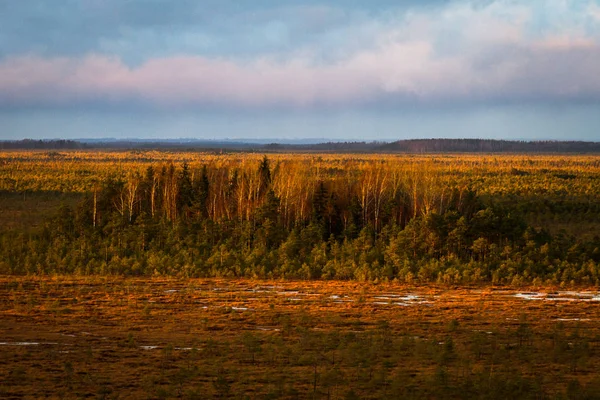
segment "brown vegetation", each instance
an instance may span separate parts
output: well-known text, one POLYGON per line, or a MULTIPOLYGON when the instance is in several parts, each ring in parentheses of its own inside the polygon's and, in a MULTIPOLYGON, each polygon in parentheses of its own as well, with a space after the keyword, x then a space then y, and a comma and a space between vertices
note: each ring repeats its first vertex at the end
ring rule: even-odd
POLYGON ((3 360, 0 367, 0 394, 3 398, 80 397, 123 398, 352 398, 469 398, 581 398, 597 389, 600 312, 593 292, 567 293, 545 290, 544 300, 515 297, 519 290, 490 288, 481 289, 335 283, 229 280, 122 279, 106 278, 6 278, 0 278, 0 350, 3 360))

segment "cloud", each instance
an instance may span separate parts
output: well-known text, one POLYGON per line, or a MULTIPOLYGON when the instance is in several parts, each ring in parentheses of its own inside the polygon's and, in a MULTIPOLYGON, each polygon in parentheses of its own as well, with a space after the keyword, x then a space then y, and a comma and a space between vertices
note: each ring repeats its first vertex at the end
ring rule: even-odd
MULTIPOLYGON (((132 103, 157 107, 271 107, 310 108, 327 106, 342 107, 371 104, 420 103, 557 101, 600 101, 600 39, 585 7, 579 13, 554 24, 545 24, 543 29, 536 26, 539 15, 536 7, 498 1, 479 5, 456 3, 431 10, 414 9, 373 19, 357 18, 356 36, 350 28, 333 23, 348 17, 338 9, 314 5, 296 10, 296 27, 312 24, 314 30, 324 29, 333 38, 332 31, 338 32, 338 39, 332 39, 331 46, 344 48, 329 58, 324 55, 324 45, 314 44, 294 47, 289 52, 248 55, 201 55, 187 52, 151 57, 133 65, 112 52, 95 51, 86 55, 46 56, 35 54, 6 56, 0 63, 0 105, 9 106, 70 105, 89 102, 119 105, 132 103)), ((292 41, 295 29, 289 15, 284 18, 288 23, 276 23, 277 18, 288 14, 280 10, 265 9, 254 13, 255 21, 272 21, 262 29, 276 41, 292 41)), ((139 25, 161 24, 163 20, 151 12, 140 16, 139 25)), ((206 46, 210 45, 210 37, 198 37, 190 30, 190 42, 206 40, 206 46)), ((88 3, 102 8, 102 1, 88 3)))
POLYGON ((180 54, 232 56, 251 55, 267 51, 280 52, 311 44, 335 41, 348 30, 394 10, 404 10, 442 4, 448 0, 405 0, 400 2, 388 0, 372 0, 368 2, 357 0, 258 0, 249 2, 244 0, 126 0, 34 0, 22 1, 0 0, 0 58, 12 55, 33 53, 47 57, 66 56, 79 56, 92 53, 107 53, 121 57, 127 64, 138 64, 150 58, 180 54), (290 36, 285 40, 278 36, 283 31, 290 36))

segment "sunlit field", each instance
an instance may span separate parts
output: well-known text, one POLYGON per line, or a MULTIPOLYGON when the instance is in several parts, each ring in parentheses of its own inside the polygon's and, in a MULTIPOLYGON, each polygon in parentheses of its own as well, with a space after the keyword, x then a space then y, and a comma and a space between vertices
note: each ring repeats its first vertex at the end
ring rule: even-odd
POLYGON ((547 288, 533 292, 512 288, 471 288, 330 282, 170 279, 66 278, 7 278, 1 278, 0 321, 0 350, 2 354, 0 394, 5 398, 38 397, 163 398, 332 398, 500 398, 594 398, 600 388, 596 371, 600 367, 599 314, 600 295, 596 287, 570 291, 547 288))
POLYGON ((0 398, 253 398, 310 399, 487 398, 568 399, 596 398, 598 394, 600 289, 600 155, 416 155, 153 152, 137 151, 3 151, 0 160, 0 398))

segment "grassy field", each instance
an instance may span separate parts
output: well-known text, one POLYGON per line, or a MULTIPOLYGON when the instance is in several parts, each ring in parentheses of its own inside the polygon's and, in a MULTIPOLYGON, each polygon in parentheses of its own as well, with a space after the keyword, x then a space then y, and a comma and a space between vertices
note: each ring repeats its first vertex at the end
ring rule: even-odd
POLYGON ((550 288, 528 293, 516 288, 455 288, 325 282, 86 278, 25 278, 1 277, 0 289, 0 397, 5 398, 283 398, 287 399, 408 398, 578 398, 598 393, 597 371, 600 366, 600 309, 597 289, 566 292, 550 288))

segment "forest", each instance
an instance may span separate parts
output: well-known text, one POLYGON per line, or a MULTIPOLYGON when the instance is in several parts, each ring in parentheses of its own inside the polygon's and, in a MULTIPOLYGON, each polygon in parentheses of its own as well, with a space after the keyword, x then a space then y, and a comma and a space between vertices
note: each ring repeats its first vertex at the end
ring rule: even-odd
POLYGON ((0 186, 8 202, 17 202, 40 193, 54 193, 60 200, 52 214, 26 229, 17 224, 2 230, 0 241, 0 274, 53 274, 206 277, 240 277, 411 282, 457 284, 511 284, 594 285, 599 283, 600 243, 600 159, 595 156, 417 156, 244 154, 218 155, 168 152, 112 153, 101 152, 3 153, 0 186))

